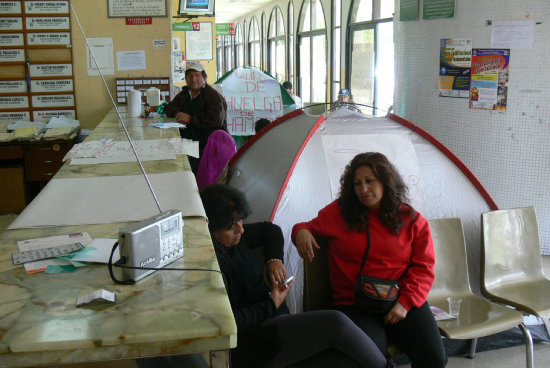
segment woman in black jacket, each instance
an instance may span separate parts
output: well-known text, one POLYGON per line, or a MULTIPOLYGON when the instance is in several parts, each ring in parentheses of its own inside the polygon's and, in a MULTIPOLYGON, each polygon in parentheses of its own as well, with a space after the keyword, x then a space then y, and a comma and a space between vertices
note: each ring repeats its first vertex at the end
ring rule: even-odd
POLYGON ((220 267, 225 279, 227 291, 237 325, 237 347, 231 351, 232 367, 283 367, 295 362, 300 362, 302 366, 329 367, 366 367, 373 368, 393 366, 392 362, 387 360, 369 337, 342 313, 332 310, 309 312, 291 315, 284 302, 289 289, 280 287, 288 275, 283 263, 283 238, 281 230, 277 225, 267 222, 242 224, 249 213, 248 205, 242 193, 228 186, 212 185, 202 191, 201 196, 209 222, 209 228, 220 267), (255 249, 259 246, 264 246, 264 258, 255 249), (264 282, 264 266, 271 284, 264 282))

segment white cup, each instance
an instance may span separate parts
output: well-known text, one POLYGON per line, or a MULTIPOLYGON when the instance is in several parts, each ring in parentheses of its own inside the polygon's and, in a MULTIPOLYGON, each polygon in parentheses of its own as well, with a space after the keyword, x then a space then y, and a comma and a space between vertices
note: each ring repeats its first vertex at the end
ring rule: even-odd
POLYGON ((447 300, 449 304, 449 313, 453 316, 458 318, 460 309, 460 306, 462 299, 458 297, 448 297, 447 300))

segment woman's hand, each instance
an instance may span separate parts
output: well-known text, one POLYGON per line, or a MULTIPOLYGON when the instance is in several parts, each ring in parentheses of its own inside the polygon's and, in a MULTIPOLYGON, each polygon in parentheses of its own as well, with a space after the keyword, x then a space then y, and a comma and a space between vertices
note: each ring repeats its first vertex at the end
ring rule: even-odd
POLYGON ((290 288, 294 282, 294 280, 292 280, 288 285, 288 287, 283 290, 278 286, 273 286, 273 287, 269 295, 278 309, 280 306, 284 301, 290 289, 290 288))
POLYGON ((401 303, 397 302, 396 303, 392 309, 388 313, 384 318, 384 323, 387 324, 395 324, 399 322, 405 318, 408 312, 404 306, 401 303))
POLYGON ((271 283, 274 287, 279 286, 283 283, 287 276, 287 272, 284 265, 281 261, 278 260, 267 263, 267 272, 269 279, 271 283))
POLYGON ((305 260, 312 262, 314 257, 314 253, 313 248, 321 249, 320 248, 316 241, 314 237, 309 230, 305 229, 300 229, 296 236, 296 247, 300 256, 305 260))

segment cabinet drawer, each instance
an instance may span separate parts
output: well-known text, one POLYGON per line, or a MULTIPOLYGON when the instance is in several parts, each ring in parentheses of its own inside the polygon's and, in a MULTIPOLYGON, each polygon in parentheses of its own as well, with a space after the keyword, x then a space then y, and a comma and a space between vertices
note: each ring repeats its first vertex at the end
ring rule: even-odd
POLYGON ((46 143, 42 144, 25 146, 25 159, 26 181, 49 181, 57 172, 63 164, 62 160, 64 156, 68 151, 72 145, 71 143, 46 143))
POLYGON ((22 159, 23 157, 23 150, 21 146, 10 145, 2 146, 0 144, 0 160, 18 159, 22 159))

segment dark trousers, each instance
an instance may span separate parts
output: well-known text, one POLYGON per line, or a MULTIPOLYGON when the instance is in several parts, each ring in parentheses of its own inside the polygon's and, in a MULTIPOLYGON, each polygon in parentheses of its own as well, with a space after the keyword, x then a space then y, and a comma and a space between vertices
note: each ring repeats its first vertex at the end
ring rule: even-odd
POLYGON ((342 313, 332 310, 323 310, 294 314, 281 315, 262 323, 261 327, 269 331, 276 326, 278 346, 278 352, 265 364, 253 364, 251 356, 236 357, 232 356, 233 367, 259 367, 274 368, 285 367, 290 364, 299 362, 299 366, 321 368, 325 367, 352 368, 381 368, 386 367, 387 360, 371 339, 346 316, 342 313))
POLYGON ((396 345, 405 352, 411 361, 413 368, 434 368, 445 367, 447 362, 447 358, 437 325, 427 302, 418 308, 411 308, 405 319, 396 324, 384 324, 383 316, 367 314, 354 305, 352 306, 336 306, 336 309, 344 313, 372 338, 381 351, 387 354, 388 341, 396 345))

